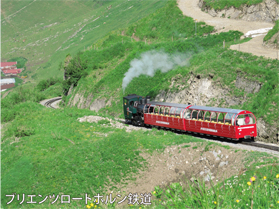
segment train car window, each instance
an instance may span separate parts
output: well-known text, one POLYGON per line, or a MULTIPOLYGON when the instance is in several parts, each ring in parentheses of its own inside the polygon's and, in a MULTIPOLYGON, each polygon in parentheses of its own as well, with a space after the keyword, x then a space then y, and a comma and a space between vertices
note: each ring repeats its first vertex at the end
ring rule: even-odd
POLYGON ((175 112, 175 116, 178 117, 180 117, 180 113, 182 109, 183 108, 177 108, 175 112))
POLYGON ((149 113, 152 114, 153 114, 154 110, 154 106, 150 106, 149 109, 149 113))
POLYGON ((130 104, 130 106, 134 106, 134 101, 131 101, 130 104))
POLYGON ((157 114, 159 113, 159 109, 160 107, 159 106, 155 106, 154 113, 157 114))
POLYGON ((224 121, 225 125, 234 125, 233 122, 231 124, 232 119, 234 115, 233 113, 227 113, 225 116, 225 120, 224 121))
POLYGON ((167 116, 169 116, 169 113, 170 109, 171 108, 167 107, 166 106, 164 114, 167 116))
POLYGON ((253 124, 255 123, 255 116, 254 118, 253 114, 245 114, 241 115, 238 115, 236 119, 236 125, 239 126, 253 124))
POLYGON ((255 124, 256 121, 255 118, 253 114, 246 114, 245 117, 245 123, 246 125, 251 124, 255 124))
POLYGON ((191 117, 191 111, 192 110, 188 109, 184 112, 184 118, 186 119, 190 119, 191 117))
POLYGON ((210 122, 210 118, 211 112, 207 111, 205 114, 204 119, 205 122, 210 122))
POLYGON ((203 120, 204 115, 205 111, 199 111, 198 116, 198 120, 201 121, 203 120))
POLYGON ((236 119, 236 126, 240 126, 245 125, 245 116, 243 115, 238 115, 236 119))
POLYGON ((144 108, 144 113, 148 113, 149 105, 145 105, 144 108))
POLYGON ((170 115, 172 116, 176 115, 175 114, 176 107, 171 107, 170 111, 170 115))
POLYGON ((159 110, 159 114, 162 116, 163 116, 165 107, 163 106, 161 106, 159 110))
POLYGON ((134 107, 137 107, 138 105, 138 101, 135 101, 134 103, 134 107))
POLYGON ((224 120, 226 113, 219 113, 218 119, 218 123, 224 123, 224 120))
POLYGON ((193 120, 197 120, 198 110, 193 110, 191 116, 192 121, 193 120))
POLYGON ((128 100, 126 99, 124 99, 123 103, 124 101, 124 105, 127 105, 128 104, 128 100))
POLYGON ((212 112, 211 115, 211 122, 213 123, 217 123, 217 113, 216 112, 212 112))

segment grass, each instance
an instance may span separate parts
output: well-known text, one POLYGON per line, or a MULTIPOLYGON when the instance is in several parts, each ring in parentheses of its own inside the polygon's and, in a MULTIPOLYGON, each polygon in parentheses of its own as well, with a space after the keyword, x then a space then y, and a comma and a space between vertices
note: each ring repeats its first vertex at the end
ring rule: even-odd
POLYGON ((238 8, 242 5, 246 4, 247 5, 259 4, 260 3, 264 1, 262 0, 237 0, 239 1, 231 0, 221 0, 217 1, 213 0, 204 0, 206 6, 219 10, 221 10, 225 8, 233 7, 238 8))
POLYGON ((204 182, 199 181, 182 185, 179 183, 172 183, 166 190, 159 187, 156 187, 153 193, 157 198, 156 204, 157 208, 171 207, 174 208, 183 208, 187 207, 194 208, 264 208, 279 208, 279 167, 275 165, 269 165, 256 170, 252 169, 238 176, 233 176, 230 178, 213 186, 213 181, 210 187, 205 186, 204 182))
POLYGON ((264 38, 264 40, 265 42, 271 39, 275 34, 279 32, 279 21, 278 19, 275 23, 274 27, 270 30, 269 30, 267 34, 264 38))
POLYGON ((2 31, 1 35, 2 43, 1 47, 2 53, 2 59, 11 59, 17 57, 22 57, 28 60, 26 64, 27 70, 26 72, 30 80, 37 80, 46 79, 52 76, 62 76, 63 71, 57 71, 59 64, 68 53, 75 54, 79 51, 90 48, 97 41, 103 37, 109 32, 120 28, 124 28, 142 18, 162 7, 166 4, 166 1, 118 1, 114 2, 108 1, 57 1, 53 2, 45 1, 25 1, 18 3, 15 1, 3 1, 1 6, 2 10, 1 17, 2 15, 2 31), (8 18, 8 16, 13 14, 18 11, 15 15, 8 18))
MULTIPOLYGON (((48 109, 34 102, 25 102, 14 106, 14 111, 16 111, 16 119, 7 124, 2 141, 1 165, 2 171, 2 203, 7 203, 9 198, 4 196, 15 192, 18 194, 30 194, 34 193, 43 195, 56 194, 69 194, 72 196, 84 196, 86 192, 91 194, 103 193, 110 189, 115 189, 114 184, 133 179, 132 176, 137 173, 139 169, 144 169, 146 165, 145 160, 139 155, 144 149, 151 153, 155 150, 159 150, 163 151, 166 146, 193 141, 202 141, 186 135, 177 136, 171 132, 166 135, 161 131, 155 129, 147 132, 141 131, 126 133, 125 130, 103 126, 108 121, 102 121, 98 123, 78 122, 77 118, 87 115, 92 115, 92 111, 73 108, 67 108, 59 110, 54 110, 48 109), (107 134, 106 138, 99 134, 107 134)), ((18 204, 16 201, 6 208, 14 208, 18 204)), ((29 205, 23 204, 24 207, 40 207, 37 205, 29 205)), ((80 206, 79 203, 73 203, 73 206, 80 206)))

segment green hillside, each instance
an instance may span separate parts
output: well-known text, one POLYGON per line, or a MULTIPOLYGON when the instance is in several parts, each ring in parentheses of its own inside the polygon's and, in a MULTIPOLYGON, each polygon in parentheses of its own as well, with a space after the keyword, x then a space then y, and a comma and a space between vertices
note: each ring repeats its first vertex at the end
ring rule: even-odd
POLYGON ((34 79, 48 78, 52 76, 61 76, 62 72, 57 70, 60 63, 68 52, 73 54, 92 46, 94 42, 106 35, 109 32, 116 29, 123 28, 160 8, 166 4, 166 1, 159 1, 156 0, 152 1, 59 1, 19 1, 3 1, 1 9, 2 20, 1 25, 1 35, 2 43, 1 47, 2 55, 2 59, 10 59, 16 57, 23 57, 27 59, 27 74, 34 79))
MULTIPOLYGON (((252 5, 262 3, 264 0, 231 0, 204 0, 206 6, 219 10, 226 8, 228 8, 232 6, 236 8, 238 8, 243 5, 252 5)), ((279 4, 279 0, 275 0, 278 2, 279 4)))
MULTIPOLYGON (((212 79, 216 87, 229 89, 228 96, 235 98, 243 98, 247 101, 241 105, 232 106, 212 100, 210 104, 250 110, 260 119, 264 120, 268 126, 278 127, 278 103, 279 99, 278 72, 279 61, 230 50, 229 45, 245 42, 251 39, 240 40, 242 33, 234 31, 212 35, 214 28, 202 22, 196 23, 192 18, 183 16, 181 11, 177 7, 175 0, 170 1, 125 1, 121 2, 99 1, 65 1, 24 1, 17 5, 7 1, 3 4, 7 9, 6 16, 14 13, 25 5, 29 8, 38 7, 37 3, 41 2, 47 11, 60 12, 72 15, 72 19, 63 20, 63 16, 53 16, 46 14, 50 21, 41 27, 60 22, 56 24, 42 29, 30 28, 41 21, 34 21, 26 32, 33 40, 27 43, 33 43, 53 34, 59 34, 51 44, 35 46, 34 58, 15 53, 10 56, 19 58, 25 56, 28 60, 26 66, 38 70, 28 74, 42 80, 35 84, 31 82, 18 86, 1 100, 1 120, 2 124, 1 137, 1 207, 6 208, 89 208, 92 201, 86 206, 84 201, 71 201, 70 205, 58 203, 51 204, 54 200, 47 195, 68 195, 85 198, 85 192, 91 197, 97 194, 107 195, 111 191, 119 191, 117 185, 124 185, 142 170, 149 166, 141 154, 163 152, 165 148, 174 145, 183 145, 183 149, 195 149, 204 147, 201 154, 223 148, 236 155, 241 154, 245 157, 239 169, 239 183, 230 187, 224 186, 225 182, 233 181, 234 176, 219 184, 215 182, 210 188, 205 188, 204 184, 193 184, 185 192, 177 182, 168 188, 154 188, 154 201, 149 208, 177 208, 245 208, 253 199, 254 208, 264 208, 278 205, 279 195, 277 191, 279 174, 278 158, 265 153, 240 151, 229 147, 207 142, 187 134, 178 134, 168 131, 153 129, 126 132, 125 127, 121 129, 114 127, 116 117, 123 117, 122 96, 131 93, 150 95, 153 99, 162 89, 176 93, 180 91, 179 85, 189 88, 187 81, 192 75, 212 79), (132 80, 123 92, 122 85, 123 78, 131 66, 131 60, 140 59, 145 52, 162 52, 184 57, 189 63, 174 68, 167 72, 156 71, 154 76, 140 75, 132 80), (86 98, 98 99, 103 98, 111 103, 97 112, 69 106, 72 98, 78 94, 86 98), (262 84, 259 92, 252 94, 236 87, 234 82, 239 75, 262 84), (63 95, 63 102, 60 109, 50 109, 38 104, 40 100, 63 95), (90 115, 107 117, 95 123, 79 122, 79 118, 90 115), (35 201, 42 201, 38 194, 50 198, 43 204, 27 204, 31 194, 37 194, 35 201), (12 204, 6 205, 13 193, 26 195, 25 201, 21 206, 16 196, 12 204), (30 65, 31 61, 39 58, 39 53, 48 53, 45 63, 30 65), (256 181, 247 185, 251 176, 256 176, 256 181), (177 78, 174 86, 171 85, 173 78, 177 78), (247 176, 242 175, 242 170, 246 171, 247 176), (62 79, 65 70, 66 81, 62 79), (189 143, 197 143, 193 148, 189 143), (112 4, 111 10, 105 9, 112 4), (93 21, 100 14, 101 18, 93 21), (82 27, 78 34, 72 36, 82 27), (222 47, 225 40, 226 46, 222 47)), ((13 42, 4 42, 6 48, 13 42)), ((126 207, 143 208, 137 205, 126 207)), ((7 23, 3 28, 12 26, 7 23)), ((5 33, 5 39, 11 40, 5 33)), ((115 208, 116 204, 108 206, 115 208)))

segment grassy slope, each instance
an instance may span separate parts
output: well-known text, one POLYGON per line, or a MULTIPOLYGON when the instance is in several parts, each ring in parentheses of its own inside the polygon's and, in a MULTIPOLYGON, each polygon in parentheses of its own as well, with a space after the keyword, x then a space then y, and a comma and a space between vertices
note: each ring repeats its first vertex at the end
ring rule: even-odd
MULTIPOLYGON (((215 9, 220 10, 226 8, 228 8, 232 6, 236 8, 238 8, 242 5, 249 5, 258 4, 264 1, 262 0, 217 0, 219 1, 213 0, 204 0, 206 6, 211 7, 215 9)), ((278 2, 279 4, 279 0, 275 0, 278 2)))
MULTIPOLYGON (((2 101, 2 120, 6 122, 2 139, 1 156, 2 205, 10 200, 4 195, 13 193, 38 194, 45 195, 62 193, 77 197, 82 196, 87 192, 92 195, 99 191, 103 191, 107 188, 113 188, 113 183, 128 178, 142 166, 139 162, 144 162, 135 150, 143 150, 147 149, 151 152, 156 149, 160 150, 171 144, 177 144, 200 140, 187 135, 177 135, 156 130, 149 132, 142 131, 129 133, 111 128, 104 128, 101 124, 108 123, 104 121, 98 124, 78 123, 77 118, 93 114, 92 111, 73 108, 66 108, 62 110, 55 110, 47 109, 35 103, 43 98, 61 94, 61 84, 57 83, 41 93, 30 85, 24 87, 18 87, 2 101), (105 133, 107 137, 99 136, 105 133), (111 178, 112 184, 108 183, 111 178)), ((121 98, 123 94, 121 85, 124 74, 128 69, 130 61, 139 56, 141 52, 153 49, 163 49, 168 52, 183 51, 190 50, 193 54, 190 67, 178 68, 165 74, 159 73, 153 78, 142 76, 132 81, 125 93, 154 94, 163 88, 168 88, 170 79, 179 73, 187 77, 188 72, 192 70, 197 73, 206 72, 213 72, 220 75, 221 81, 231 87, 233 91, 237 90, 228 84, 236 75, 236 70, 240 70, 248 75, 264 75, 252 78, 263 82, 267 80, 272 84, 277 77, 273 73, 278 65, 278 61, 259 58, 243 53, 220 48, 224 39, 227 43, 239 37, 240 33, 228 33, 206 37, 202 37, 202 33, 194 39, 194 21, 188 22, 190 31, 187 41, 178 36, 174 38, 174 42, 170 42, 172 34, 166 34, 167 30, 157 33, 162 35, 162 42, 155 37, 151 40, 152 44, 146 45, 140 42, 132 44, 130 37, 124 37, 124 44, 122 44, 122 37, 116 32, 105 38, 98 46, 105 49, 87 51, 83 54, 83 58, 88 60, 88 76, 81 79, 77 88, 88 91, 84 94, 92 93, 96 96, 113 97, 112 107, 103 110, 115 115, 122 112, 121 98), (108 57, 111 53, 117 55, 108 57)), ((264 85, 259 101, 261 105, 269 105, 272 100, 276 105, 278 94, 271 92, 266 92, 264 85), (268 98, 269 100, 263 100, 267 93, 271 93, 268 98)), ((74 207, 84 207, 84 202, 70 203, 74 207)), ((45 208, 46 204, 38 205, 30 204, 26 207, 45 208)), ((250 153, 251 159, 257 159, 259 155, 250 153)), ((13 208, 19 206, 17 201, 8 207, 13 208)), ((214 196, 206 201, 214 202, 214 196)), ((235 196, 227 195, 234 201, 235 196)), ((252 173, 256 169, 250 167, 252 173)), ((56 209, 57 205, 52 206, 47 204, 56 209)), ((273 162, 270 157, 269 163, 273 162)), ((239 195, 238 191, 234 193, 239 195)), ((249 104, 253 104, 252 100, 249 104)))
POLYGON ((275 34, 279 32, 279 21, 278 19, 275 23, 274 27, 270 30, 269 31, 265 37, 264 36, 264 40, 265 42, 271 39, 275 34))
POLYGON ((2 6, 2 49, 2 59, 9 59, 15 57, 24 57, 28 59, 27 68, 32 76, 39 79, 46 78, 53 76, 62 75, 62 72, 57 70, 59 64, 65 55, 69 53, 74 54, 90 46, 96 41, 102 37, 110 31, 124 27, 155 11, 157 9, 165 5, 166 1, 155 1, 103 1, 36 1, 32 3, 32 1, 23 1, 18 4, 14 1, 3 1, 2 6), (19 11, 15 16, 5 19, 4 18, 17 11, 19 11), (113 5, 110 10, 106 9, 109 5, 113 5))

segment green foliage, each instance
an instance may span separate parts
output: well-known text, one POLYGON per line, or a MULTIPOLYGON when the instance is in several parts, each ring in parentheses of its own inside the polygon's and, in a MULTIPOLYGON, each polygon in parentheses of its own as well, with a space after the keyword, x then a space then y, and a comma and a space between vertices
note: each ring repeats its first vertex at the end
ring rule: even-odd
POLYGON ((223 182, 214 185, 213 179, 211 180, 209 189, 206 185, 204 181, 198 179, 192 182, 186 179, 186 183, 172 183, 164 189, 157 186, 152 194, 157 198, 152 204, 159 206, 161 205, 167 208, 245 208, 249 207, 262 208, 277 208, 279 203, 278 201, 279 195, 279 166, 275 165, 269 165, 259 169, 250 169, 242 175, 238 176, 233 176, 223 182))
POLYGON ((199 22, 195 23, 195 22, 191 17, 183 16, 182 11, 178 7, 176 1, 172 0, 168 1, 167 5, 153 14, 146 17, 141 20, 133 25, 129 26, 128 30, 127 30, 126 34, 130 36, 134 35, 142 40, 149 39, 168 40, 168 41, 187 38, 195 36, 195 35, 200 36, 213 32, 214 28, 215 27, 207 25, 203 22, 199 22))
POLYGON ((269 31, 265 37, 264 36, 264 41, 268 41, 269 40, 277 33, 279 33, 279 21, 278 19, 275 23, 274 27, 270 30, 269 31))
MULTIPOLYGON (((229 0, 217 0, 219 1, 211 0, 204 0, 206 6, 212 8, 219 10, 221 10, 225 8, 233 7, 238 8, 242 5, 249 5, 258 4, 264 1, 262 0, 229 0)), ((279 0, 275 0, 277 1, 279 0)))
POLYGON ((86 68, 86 61, 83 61, 81 58, 82 53, 81 52, 71 59, 69 64, 66 66, 64 66, 65 73, 65 79, 63 82, 63 92, 66 96, 72 84, 75 87, 80 79, 88 74, 85 70, 86 68))
POLYGON ((43 80, 40 81, 37 85, 38 86, 36 86, 39 91, 43 91, 50 87, 51 86, 57 83, 62 83, 62 79, 56 78, 51 77, 51 78, 43 80))

